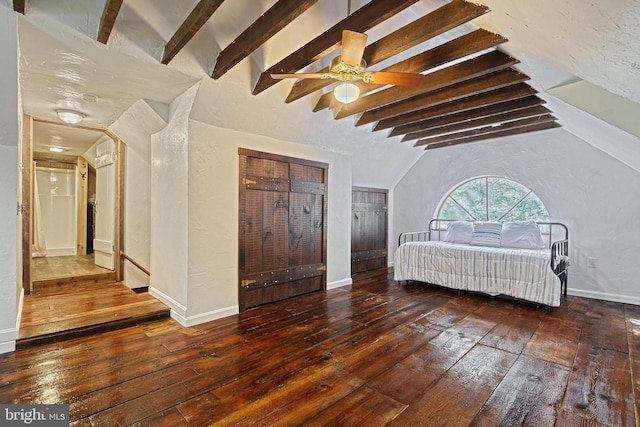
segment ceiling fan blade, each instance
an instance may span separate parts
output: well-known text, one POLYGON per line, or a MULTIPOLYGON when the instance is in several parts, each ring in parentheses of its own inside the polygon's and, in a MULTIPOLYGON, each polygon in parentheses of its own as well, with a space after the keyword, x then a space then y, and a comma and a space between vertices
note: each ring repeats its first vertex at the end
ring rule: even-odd
POLYGON ((319 73, 293 73, 291 74, 271 74, 271 78, 274 79, 282 79, 289 78, 306 79, 304 78, 313 79, 319 79, 323 78, 323 74, 319 73))
POLYGON ((353 66, 360 65, 366 45, 367 39, 367 35, 363 33, 360 33, 348 30, 343 30, 342 35, 341 61, 348 65, 353 66))
POLYGON ((425 76, 421 74, 417 73, 384 72, 380 71, 381 72, 371 72, 370 83, 379 84, 388 84, 402 86, 415 86, 420 85, 423 81, 425 76))

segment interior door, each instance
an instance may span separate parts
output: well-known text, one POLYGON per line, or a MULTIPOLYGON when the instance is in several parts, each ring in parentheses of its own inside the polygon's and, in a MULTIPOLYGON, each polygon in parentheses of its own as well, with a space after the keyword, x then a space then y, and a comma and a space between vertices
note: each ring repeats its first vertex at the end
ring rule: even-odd
POLYGON ((239 301, 241 310, 326 288, 326 221, 328 164, 240 149, 239 274, 239 301))
POLYGON ((95 218, 94 235, 93 245, 96 265, 112 270, 115 268, 115 225, 116 203, 116 145, 113 140, 109 139, 97 146, 95 163, 96 165, 96 199, 94 207, 95 218))
POLYGON ((352 258, 352 274, 379 269, 387 269, 387 258, 388 246, 387 242, 388 220, 388 190, 382 189, 359 187, 353 187, 352 192, 351 254, 352 258))

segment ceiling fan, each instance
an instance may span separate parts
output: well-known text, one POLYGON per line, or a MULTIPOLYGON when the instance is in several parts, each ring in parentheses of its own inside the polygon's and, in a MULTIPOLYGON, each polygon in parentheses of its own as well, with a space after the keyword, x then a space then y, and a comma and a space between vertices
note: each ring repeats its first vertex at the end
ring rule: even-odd
POLYGON ((417 73, 410 73, 375 71, 366 71, 366 62, 363 57, 367 39, 367 34, 343 29, 341 55, 332 60, 329 73, 302 73, 280 74, 270 74, 273 79, 295 78, 300 79, 334 79, 341 82, 334 91, 335 98, 342 103, 350 103, 359 97, 359 88, 351 82, 361 80, 366 83, 386 85, 414 86, 418 85, 423 81, 424 75, 417 73))

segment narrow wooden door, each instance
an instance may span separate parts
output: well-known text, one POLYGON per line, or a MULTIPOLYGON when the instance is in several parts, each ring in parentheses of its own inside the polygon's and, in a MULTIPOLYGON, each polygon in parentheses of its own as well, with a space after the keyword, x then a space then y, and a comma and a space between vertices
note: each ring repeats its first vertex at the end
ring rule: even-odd
POLYGON ((320 163, 243 149, 239 149, 240 166, 239 247, 239 303, 241 311, 253 307, 326 288, 326 233, 328 164, 320 163))
POLYGON ((387 267, 387 258, 388 246, 387 242, 388 222, 387 214, 388 208, 388 190, 362 187, 352 187, 352 226, 351 239, 352 273, 358 273, 387 267))

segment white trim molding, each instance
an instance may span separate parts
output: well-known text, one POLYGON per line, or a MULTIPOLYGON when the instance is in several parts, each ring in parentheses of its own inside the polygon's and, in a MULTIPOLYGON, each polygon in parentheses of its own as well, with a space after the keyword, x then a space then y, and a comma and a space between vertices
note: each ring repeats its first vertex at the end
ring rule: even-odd
POLYGON ((188 317, 184 319, 184 323, 180 322, 183 326, 193 326, 238 314, 239 312, 239 306, 232 306, 228 307, 188 317))
POLYGON ((640 297, 628 296, 602 292, 597 292, 578 289, 572 288, 568 288, 568 294, 573 296, 577 296, 586 298, 603 300, 607 301, 623 303, 636 305, 640 305, 640 297))
POLYGON ((239 313, 239 306, 233 306, 191 316, 186 316, 187 308, 170 297, 153 287, 149 287, 149 294, 153 296, 171 308, 171 317, 183 326, 186 327, 193 326, 207 322, 234 315, 239 313))
POLYGON ((343 279, 338 281, 334 281, 327 284, 327 290, 338 288, 340 287, 352 285, 352 279, 350 278, 346 278, 348 279, 343 279))
POLYGON ((5 353, 11 352, 15 351, 16 347, 16 341, 18 337, 18 328, 12 328, 10 329, 0 330, 0 354, 5 353))
POLYGON ((149 286, 148 293, 165 304, 170 307, 171 311, 171 318, 179 322, 181 325, 186 326, 184 322, 186 318, 186 307, 179 303, 156 288, 149 286))

